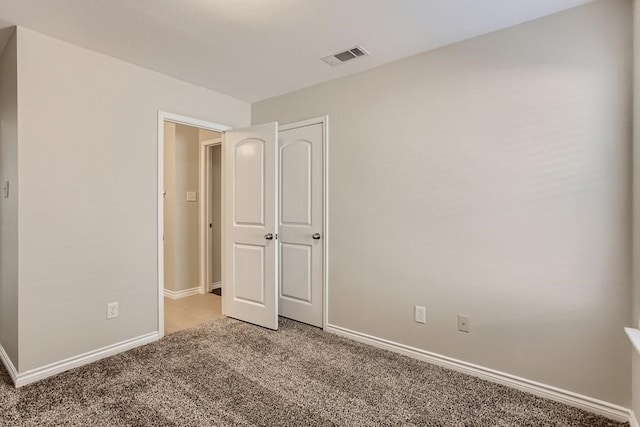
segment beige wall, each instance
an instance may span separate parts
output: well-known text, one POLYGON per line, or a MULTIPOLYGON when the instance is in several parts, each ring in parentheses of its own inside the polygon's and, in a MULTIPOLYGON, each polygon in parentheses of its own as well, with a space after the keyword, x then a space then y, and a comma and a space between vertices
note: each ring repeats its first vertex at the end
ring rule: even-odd
POLYGON ((633 347, 632 352, 632 369, 633 373, 632 378, 632 401, 631 408, 633 411, 636 420, 640 420, 640 354, 633 347))
POLYGON ((199 286, 199 214, 200 195, 199 184, 199 130, 193 126, 176 125, 175 158, 175 189, 174 204, 175 215, 174 222, 175 250, 173 254, 173 259, 175 271, 175 276, 172 290, 177 291, 193 288, 199 286), (197 192, 197 202, 187 202, 186 197, 186 192, 197 192))
MULTIPOLYGON (((633 278, 632 319, 630 326, 640 329, 640 4, 638 0, 634 0, 633 10, 634 44, 634 91, 633 114, 633 230, 633 278)), ((632 408, 636 417, 640 417, 640 356, 633 346, 629 345, 633 360, 632 369, 632 408)))
POLYGON ((166 192, 164 202, 165 212, 164 230, 165 236, 164 255, 165 275, 164 279, 165 289, 172 291, 182 291, 200 286, 199 280, 199 209, 200 201, 199 178, 199 170, 200 130, 194 127, 166 122, 165 127, 164 187, 166 192), (186 201, 186 193, 192 191, 197 192, 197 202, 190 202, 186 201))
POLYGON ((631 138, 631 1, 615 0, 598 2, 293 93, 252 105, 253 124, 275 120, 285 123, 328 114, 330 118, 329 217, 329 323, 544 383, 628 407, 631 403, 629 345, 621 329, 630 322, 631 138), (456 316, 459 312, 470 316, 470 334, 457 332, 456 316), (413 322, 413 305, 427 306, 427 324, 413 322))
POLYGON ((20 210, 19 215, 20 296, 19 359, 21 372, 100 348, 158 330, 157 183, 157 113, 161 110, 236 127, 247 126, 250 120, 250 104, 169 77, 18 27, 19 107, 20 210), (120 318, 106 321, 106 304, 113 301, 120 302, 120 318))
POLYGON ((10 196, 7 200, 0 195, 0 343, 6 352, 14 366, 18 369, 18 221, 18 154, 17 101, 17 46, 15 32, 4 48, 0 57, 0 189, 5 181, 10 181, 10 196))
POLYGON ((199 129, 199 139, 201 142, 210 139, 215 139, 220 138, 222 137, 222 133, 205 129, 199 129))

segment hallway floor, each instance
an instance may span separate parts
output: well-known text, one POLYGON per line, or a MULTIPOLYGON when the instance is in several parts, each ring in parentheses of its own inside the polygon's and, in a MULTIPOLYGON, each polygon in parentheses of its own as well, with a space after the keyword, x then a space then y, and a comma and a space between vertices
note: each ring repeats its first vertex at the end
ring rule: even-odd
POLYGON ((165 324, 165 336, 175 332, 194 327, 205 322, 223 317, 221 313, 221 297, 210 293, 205 293, 174 300, 165 297, 165 316, 164 320, 165 324))

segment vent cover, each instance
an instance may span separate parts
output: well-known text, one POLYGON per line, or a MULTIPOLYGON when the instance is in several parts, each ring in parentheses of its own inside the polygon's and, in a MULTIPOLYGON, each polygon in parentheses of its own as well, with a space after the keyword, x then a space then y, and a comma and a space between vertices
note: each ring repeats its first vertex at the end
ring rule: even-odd
POLYGON ((355 59, 361 57, 371 55, 363 47, 359 45, 350 49, 327 57, 321 58, 323 61, 331 66, 336 66, 355 59))

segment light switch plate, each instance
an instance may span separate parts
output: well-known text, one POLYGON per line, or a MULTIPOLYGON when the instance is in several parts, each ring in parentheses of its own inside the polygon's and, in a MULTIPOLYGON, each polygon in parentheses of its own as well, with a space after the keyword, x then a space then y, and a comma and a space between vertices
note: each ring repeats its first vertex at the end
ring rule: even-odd
POLYGON ((192 202, 198 201, 197 200, 197 192, 187 192, 187 201, 192 202))
POLYGON ((459 314, 458 317, 458 331, 469 333, 470 331, 469 323, 470 319, 470 316, 459 314))

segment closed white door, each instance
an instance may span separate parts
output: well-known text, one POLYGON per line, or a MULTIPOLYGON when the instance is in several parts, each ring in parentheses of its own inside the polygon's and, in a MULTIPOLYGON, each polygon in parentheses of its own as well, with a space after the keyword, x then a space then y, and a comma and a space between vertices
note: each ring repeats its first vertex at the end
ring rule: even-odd
POLYGON ((278 166, 277 143, 277 123, 270 123, 249 128, 225 132, 223 147, 225 185, 224 222, 224 261, 223 296, 224 312, 228 316, 272 329, 278 329, 278 304, 277 281, 278 254, 277 247, 277 174, 278 166))
POLYGON ((278 243, 280 254, 279 312, 282 316, 319 327, 323 326, 323 176, 323 123, 318 123, 299 127, 294 124, 281 128, 278 135, 280 170, 280 196, 279 239, 278 243))

